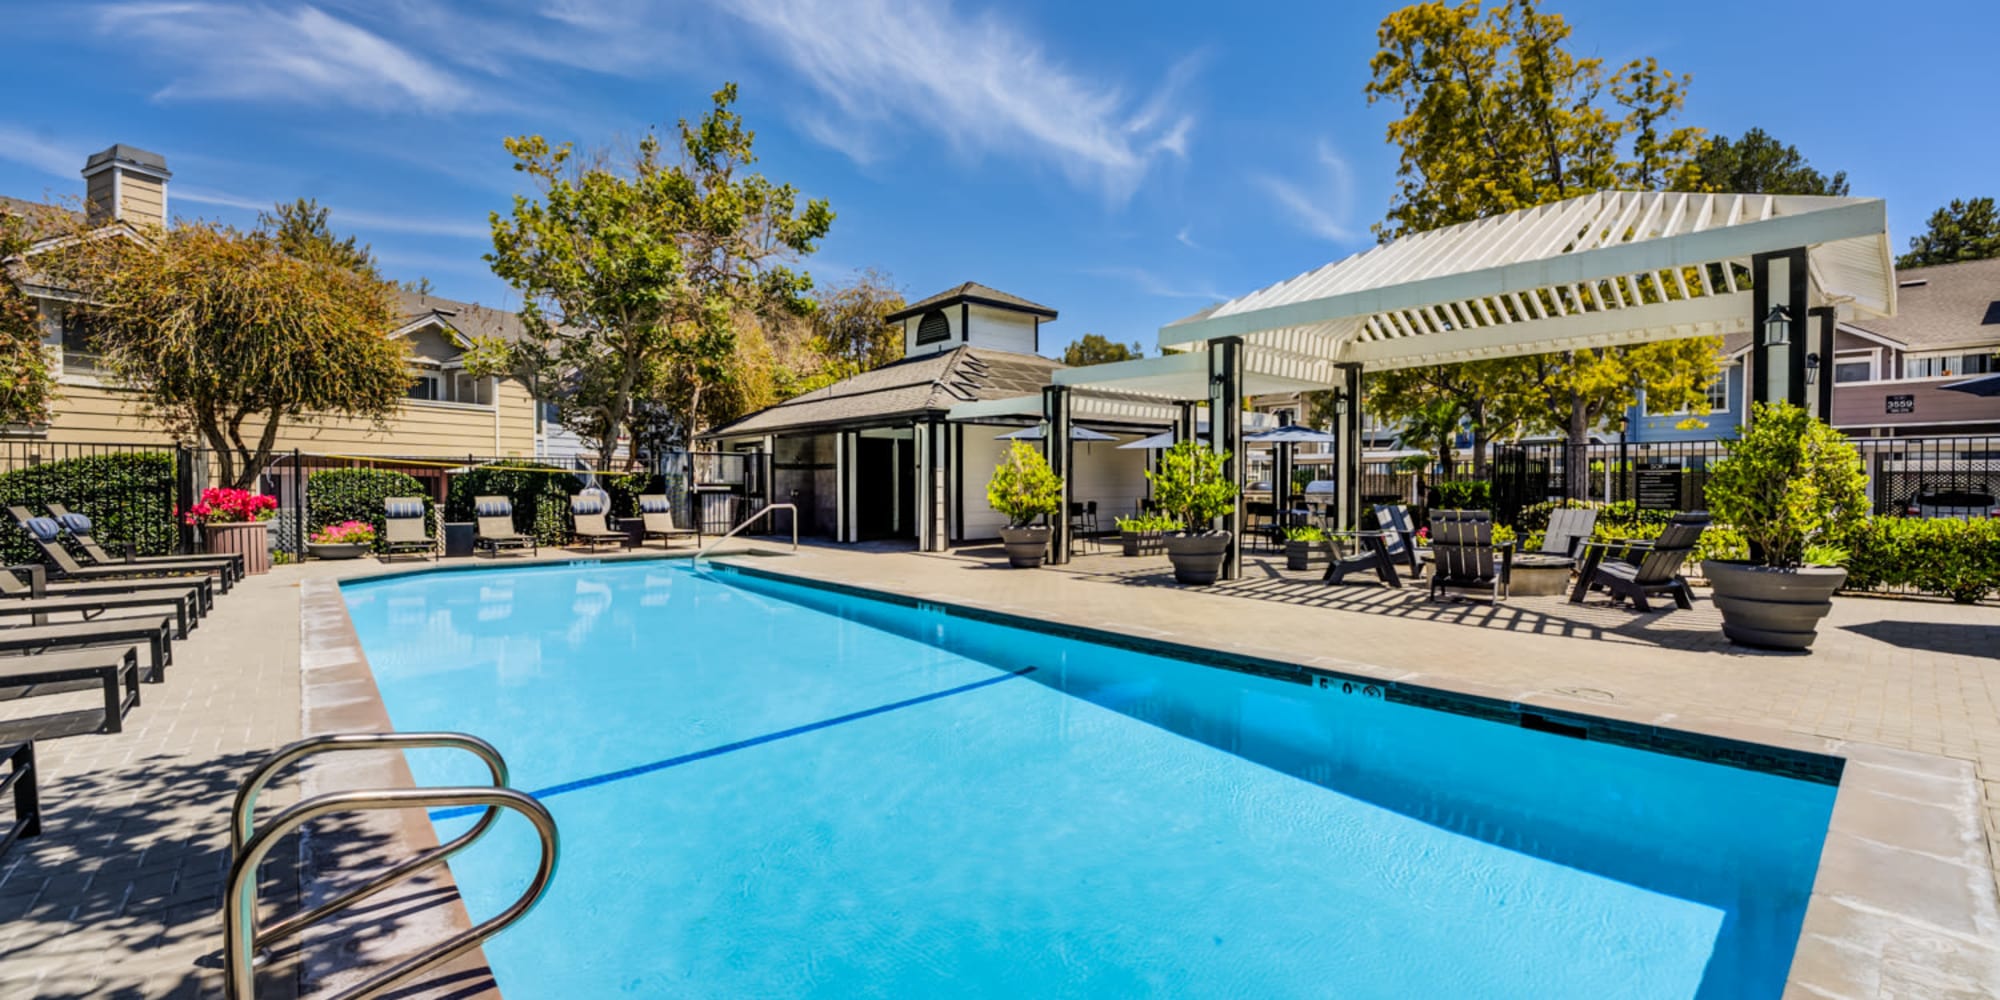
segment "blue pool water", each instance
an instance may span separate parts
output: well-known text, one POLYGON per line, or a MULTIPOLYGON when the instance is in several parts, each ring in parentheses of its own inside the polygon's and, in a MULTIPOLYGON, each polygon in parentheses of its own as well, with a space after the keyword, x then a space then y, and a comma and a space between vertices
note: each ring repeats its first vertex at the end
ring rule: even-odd
MULTIPOLYGON (((679 564, 629 563, 420 575, 347 585, 344 595, 396 728, 469 730, 505 751, 516 787, 538 791, 563 831, 562 865, 543 905, 486 949, 510 1000, 623 995, 693 997, 1511 997, 1760 998, 1780 995, 1830 813, 1834 789, 1822 784, 1556 735, 1352 693, 1175 660, 730 572, 696 573, 679 564)), ((534 837, 512 818, 452 865, 475 919, 499 910, 519 892, 533 867, 534 837)), ((421 782, 479 782, 478 764, 430 750, 411 761, 421 782)), ((468 817, 440 815, 441 836, 464 829, 468 817)), ((1338 616, 1327 616, 1327 649, 1339 652, 1338 616)))

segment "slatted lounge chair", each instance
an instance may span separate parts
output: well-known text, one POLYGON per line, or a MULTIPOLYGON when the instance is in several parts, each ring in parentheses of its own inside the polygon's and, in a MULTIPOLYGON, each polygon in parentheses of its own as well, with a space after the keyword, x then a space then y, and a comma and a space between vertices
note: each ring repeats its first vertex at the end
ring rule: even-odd
POLYGON ((41 617, 49 614, 72 613, 81 615, 84 620, 92 620, 111 610, 150 610, 156 613, 171 612, 175 617, 176 638, 185 638, 200 614, 199 596, 191 589, 174 592, 49 596, 34 597, 31 583, 24 582, 12 571, 0 568, 0 599, 0 618, 33 617, 36 625, 45 624, 41 617))
POLYGON ((532 536, 522 534, 515 528, 511 501, 506 496, 482 496, 475 499, 476 520, 474 546, 475 550, 484 549, 495 558, 502 549, 529 550, 538 555, 538 544, 532 536))
POLYGON ((122 559, 107 552, 93 539, 93 523, 86 515, 69 512, 63 504, 48 503, 47 510, 79 546, 89 563, 100 565, 119 565, 133 563, 152 565, 187 565, 193 567, 218 567, 226 569, 239 582, 244 574, 244 559, 239 554, 137 556, 130 552, 129 545, 122 559))
POLYGON ((572 545, 587 545, 594 551, 599 544, 622 545, 629 539, 625 532, 613 530, 608 526, 609 498, 602 490, 587 489, 571 497, 573 522, 572 545))
POLYGON ((220 581, 225 594, 233 584, 233 577, 224 569, 184 568, 169 564, 118 563, 111 565, 85 566, 77 562, 60 543, 61 528, 53 518, 31 516, 20 525, 64 580, 98 580, 132 577, 156 577, 189 580, 202 576, 212 575, 220 581))
MULTIPOLYGON (((99 732, 116 733, 121 731, 123 718, 141 701, 137 647, 115 645, 71 652, 0 657, 0 700, 7 700, 102 687, 104 701, 103 721, 99 732)), ((9 720, 9 729, 27 727, 40 719, 9 720)))
POLYGON ((1598 511, 1590 508, 1559 508, 1551 511, 1541 546, 1537 554, 1542 555, 1575 559, 1584 543, 1589 540, 1594 532, 1598 511))
POLYGON ((1512 543, 1494 543, 1492 514, 1486 511, 1442 510, 1433 512, 1430 521, 1430 547, 1433 564, 1429 595, 1433 601, 1448 596, 1466 596, 1498 602, 1506 596, 1513 551, 1512 543))
POLYGON ((642 541, 660 537, 665 547, 671 548, 676 538, 687 537, 698 541, 699 533, 696 529, 678 527, 674 521, 672 501, 666 494, 651 494, 638 496, 638 505, 643 524, 642 541))
POLYGON ((1601 588, 1611 593, 1613 603, 1628 598, 1636 611, 1646 612, 1652 610, 1646 598, 1661 594, 1670 595, 1679 609, 1692 609, 1692 593, 1681 571, 1710 520, 1704 512, 1676 515, 1656 540, 1591 541, 1584 545, 1582 566, 1569 602, 1580 605, 1590 589, 1601 588))
POLYGON ((206 615, 213 610, 214 578, 206 575, 156 579, 131 578, 82 581, 48 581, 46 564, 34 563, 0 566, 8 574, 0 576, 0 596, 83 596, 106 595, 157 595, 164 597, 189 596, 198 615, 206 615), (19 575, 28 578, 28 590, 19 591, 19 575), (8 575, 17 576, 10 584, 8 575))
POLYGON ((431 555, 434 562, 437 558, 437 546, 427 530, 425 506, 423 497, 390 497, 384 501, 384 532, 382 540, 382 552, 384 561, 392 560, 395 555, 410 552, 431 555))
POLYGON ((0 856, 17 840, 38 836, 42 830, 38 791, 38 774, 36 769, 33 740, 9 746, 0 746, 0 755, 11 763, 10 771, 5 778, 0 778, 0 794, 12 791, 14 800, 14 820, 0 835, 0 856))
POLYGON ((1400 569, 1414 579, 1422 573, 1406 508, 1399 505, 1381 505, 1374 508, 1379 528, 1373 531, 1329 532, 1329 538, 1351 538, 1357 542, 1357 551, 1346 555, 1334 555, 1323 577, 1323 584, 1341 584, 1348 574, 1373 570, 1380 582, 1390 587, 1402 587, 1400 569))
POLYGON ((139 618, 103 619, 85 623, 0 628, 0 652, 42 653, 47 650, 97 646, 115 646, 144 643, 148 650, 146 681, 162 682, 165 668, 171 661, 172 621, 164 616, 139 618))

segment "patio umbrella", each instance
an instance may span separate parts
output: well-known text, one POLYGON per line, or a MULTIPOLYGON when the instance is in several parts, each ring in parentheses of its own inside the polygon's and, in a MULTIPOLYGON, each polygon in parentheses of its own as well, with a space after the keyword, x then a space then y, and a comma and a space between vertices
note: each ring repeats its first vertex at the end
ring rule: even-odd
POLYGON ((1335 434, 1299 425, 1285 425, 1242 435, 1245 442, 1280 444, 1332 443, 1337 443, 1339 439, 1335 434))
POLYGON ((1982 397, 2000 397, 2000 373, 1983 375, 1944 385, 1937 387, 1946 391, 1960 392, 1982 397))
POLYGON ((1149 450, 1170 448, 1176 441, 1175 433, 1171 430, 1162 432, 1131 442, 1119 445, 1118 449, 1149 450))
MULTIPOLYGON (((1038 441, 1044 439, 1046 433, 1044 425, 1035 425, 997 436, 995 440, 1009 440, 1038 441)), ((1070 435, 1071 441, 1084 441, 1088 442, 1116 440, 1115 436, 1110 435, 1077 425, 1072 425, 1070 435)))

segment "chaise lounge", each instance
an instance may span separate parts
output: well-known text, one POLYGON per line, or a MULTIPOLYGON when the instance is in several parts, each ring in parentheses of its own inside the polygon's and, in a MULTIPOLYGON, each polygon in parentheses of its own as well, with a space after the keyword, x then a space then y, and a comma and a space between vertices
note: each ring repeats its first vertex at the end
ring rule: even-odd
MULTIPOLYGON (((0 657, 0 701, 69 692, 101 686, 103 694, 103 720, 98 732, 115 733, 122 731, 123 718, 141 702, 137 647, 112 646, 41 655, 0 657)), ((8 721, 9 731, 30 728, 50 718, 46 716, 8 721)))
MULTIPOLYGON (((79 546, 90 563, 98 565, 117 565, 132 564, 185 567, 193 569, 221 570, 238 582, 244 575, 244 558, 238 554, 136 556, 127 545, 123 558, 112 556, 93 538, 93 522, 86 516, 68 511, 64 505, 52 502, 45 505, 48 511, 79 546)), ((18 518, 26 508, 19 508, 16 514, 18 518)))
POLYGON ((382 559, 386 562, 403 553, 430 554, 434 562, 437 558, 437 547, 426 526, 425 504, 422 497, 391 497, 384 500, 384 531, 382 541, 382 559))
POLYGON ((233 576, 229 570, 221 566, 195 567, 169 563, 117 563, 109 565, 83 566, 60 544, 61 527, 52 517, 30 517, 21 523, 22 528, 64 579, 73 580, 101 580, 113 578, 140 577, 170 578, 183 581, 212 575, 220 581, 225 594, 233 584, 233 576))
POLYGON ((602 490, 588 489, 571 497, 573 526, 572 533, 572 544, 588 545, 593 552, 599 544, 622 545, 629 539, 625 532, 612 530, 608 525, 609 497, 602 490))
POLYGON ((538 555, 538 543, 534 537, 520 533, 515 526, 511 500, 504 496, 480 496, 475 499, 475 512, 476 520, 474 546, 475 551, 483 549, 496 558, 502 549, 525 550, 538 555))
POLYGON ((157 611, 171 611, 175 617, 176 638, 185 638, 198 621, 201 612, 198 594, 194 590, 78 595, 38 596, 31 582, 22 582, 15 567, 0 567, 0 617, 34 616, 34 624, 44 624, 42 617, 49 614, 76 613, 88 622, 111 610, 150 609, 157 611))
POLYGON ((666 494, 649 494, 638 497, 638 505, 642 520, 642 540, 661 539, 665 547, 671 548, 675 539, 681 537, 689 537, 698 540, 699 532, 695 529, 678 527, 674 519, 672 502, 666 494))

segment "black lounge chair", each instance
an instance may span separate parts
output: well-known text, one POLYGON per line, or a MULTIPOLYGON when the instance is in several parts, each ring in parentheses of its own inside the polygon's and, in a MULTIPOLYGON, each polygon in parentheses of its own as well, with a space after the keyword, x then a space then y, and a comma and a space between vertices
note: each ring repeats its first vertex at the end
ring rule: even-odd
POLYGON ((1379 505, 1374 508, 1379 529, 1371 531, 1330 532, 1328 545, 1335 538, 1351 538, 1357 541, 1357 552, 1333 556, 1323 577, 1325 584, 1342 584, 1347 574, 1372 570, 1382 584, 1398 588, 1402 586, 1399 565, 1414 579, 1421 576, 1422 570, 1406 508, 1400 505, 1379 505))
POLYGON ((53 518, 31 516, 21 523, 22 528, 64 580, 96 580, 133 577, 173 578, 179 580, 191 580, 197 577, 212 576, 219 579, 225 594, 233 584, 233 578, 226 568, 187 567, 169 563, 118 563, 110 565, 83 566, 60 543, 61 528, 53 518))
POLYGON ((1652 610, 1646 598, 1660 594, 1670 595, 1679 609, 1692 609, 1692 593, 1681 571, 1710 520, 1705 512, 1676 515, 1658 538, 1651 540, 1627 540, 1585 543, 1580 574, 1569 601, 1580 605, 1590 589, 1601 588, 1610 593, 1613 603, 1628 598, 1636 610, 1643 612, 1652 610))
POLYGON ((29 740, 15 745, 0 747, 0 756, 4 756, 11 764, 10 772, 0 780, 0 795, 12 790, 14 801, 14 820, 0 835, 0 856, 17 840, 38 836, 41 831, 41 816, 39 807, 38 778, 35 762, 33 741, 29 740))
POLYGON ((474 550, 483 549, 496 558, 501 549, 529 550, 538 556, 538 543, 534 537, 520 533, 515 527, 511 502, 506 496, 481 496, 474 499, 476 520, 474 550))
POLYGON ((116 646, 143 643, 148 647, 148 671, 144 678, 147 682, 161 682, 164 678, 164 669, 171 661, 172 623, 167 617, 148 617, 140 618, 101 619, 91 622, 9 628, 0 628, 0 652, 21 652, 39 654, 46 650, 96 646, 116 646))
POLYGON ((672 502, 666 494, 649 494, 638 496, 638 505, 642 522, 642 541, 657 538, 662 539, 664 547, 671 548, 676 538, 687 537, 699 540, 699 533, 696 529, 679 527, 675 522, 672 502))
POLYGON ((63 504, 47 503, 47 510, 78 545, 89 562, 98 565, 116 565, 131 564, 222 569, 237 582, 244 576, 244 558, 239 554, 136 556, 129 545, 125 546, 123 558, 112 556, 93 537, 93 523, 86 515, 69 512, 63 504))
POLYGON ((45 624, 42 616, 60 613, 77 613, 86 621, 97 618, 109 610, 151 609, 157 612, 171 611, 175 618, 176 638, 185 638, 199 619, 199 595, 191 589, 174 592, 47 596, 35 596, 31 582, 24 583, 10 568, 0 568, 0 617, 34 616, 34 625, 45 624))
POLYGON ((625 532, 610 529, 608 521, 610 503, 608 495, 599 490, 587 489, 571 497, 571 504, 573 520, 572 544, 588 545, 593 552, 599 544, 623 545, 630 538, 625 532))
POLYGON ((33 563, 0 566, 11 574, 25 575, 29 582, 28 591, 21 592, 18 577, 10 584, 6 575, 0 575, 0 595, 17 596, 159 595, 165 597, 190 596, 199 614, 205 615, 213 611, 214 578, 206 575, 155 579, 133 578, 78 581, 48 580, 46 564, 33 563))
POLYGON ((426 526, 426 512, 423 497, 386 497, 384 504, 384 531, 381 549, 384 561, 392 560, 395 555, 411 552, 430 555, 436 562, 437 547, 426 526))
POLYGON ((1433 563, 1429 595, 1433 601, 1448 596, 1466 596, 1498 602, 1507 595, 1514 543, 1496 543, 1493 538, 1494 527, 1491 512, 1482 511, 1444 510, 1432 512, 1430 523, 1430 549, 1433 563))
POLYGON ((1575 560, 1581 548, 1593 535, 1598 514, 1597 510, 1590 508, 1558 508, 1551 511, 1541 547, 1536 554, 1575 560))
MULTIPOLYGON (((25 656, 0 656, 0 689, 8 692, 0 697, 8 700, 101 687, 104 699, 103 720, 99 732, 114 733, 122 731, 123 718, 141 701, 138 656, 136 647, 114 645, 70 652, 25 656)), ((16 729, 34 725, 42 719, 9 720, 7 728, 16 729)))

